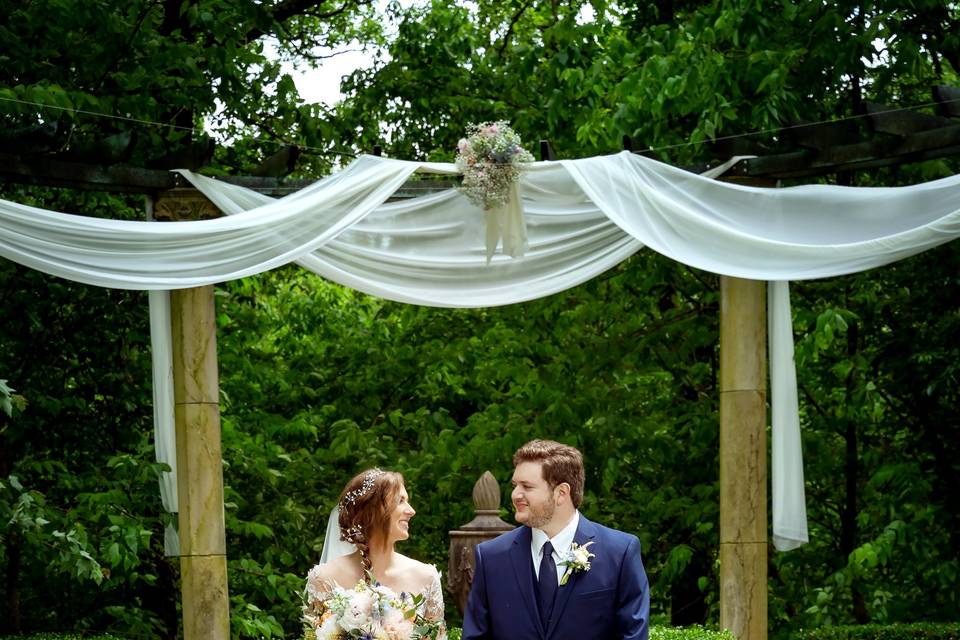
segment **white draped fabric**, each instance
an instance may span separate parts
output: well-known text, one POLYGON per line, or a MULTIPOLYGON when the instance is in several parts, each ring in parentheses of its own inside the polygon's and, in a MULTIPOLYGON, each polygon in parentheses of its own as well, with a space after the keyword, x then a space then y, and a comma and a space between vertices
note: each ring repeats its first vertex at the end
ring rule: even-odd
POLYGON ((246 189, 186 172, 181 173, 229 216, 215 220, 173 223, 115 221, 78 217, 0 201, 0 255, 45 272, 98 286, 155 290, 191 287, 243 277, 293 261, 327 278, 368 293, 401 302, 446 307, 485 307, 526 301, 568 289, 607 270, 645 246, 686 264, 724 275, 774 281, 770 294, 770 347, 773 450, 774 543, 783 550, 807 541, 792 337, 786 281, 851 273, 893 262, 957 238, 960 233, 960 176, 900 188, 859 188, 816 185, 781 189, 762 189, 722 183, 626 152, 611 156, 529 164, 519 187, 527 225, 528 248, 521 258, 498 255, 487 265, 483 214, 454 190, 393 202, 385 202, 415 171, 456 174, 453 164, 426 164, 363 156, 338 173, 282 199, 273 200, 246 189))
POLYGON ((772 480, 773 540, 776 550, 785 551, 796 548, 808 541, 797 388, 788 282, 784 281, 771 281, 768 285, 768 332, 772 438, 771 455, 772 480))
MULTIPOLYGON (((150 290, 149 295, 151 338, 155 456, 158 462, 169 464, 170 471, 161 473, 159 478, 162 507, 169 513, 177 513, 179 509, 176 478, 177 474, 175 423, 174 409, 175 405, 173 373, 171 315, 169 290, 150 290)), ((179 556, 179 535, 174 525, 166 525, 164 539, 165 554, 169 556, 179 556)))

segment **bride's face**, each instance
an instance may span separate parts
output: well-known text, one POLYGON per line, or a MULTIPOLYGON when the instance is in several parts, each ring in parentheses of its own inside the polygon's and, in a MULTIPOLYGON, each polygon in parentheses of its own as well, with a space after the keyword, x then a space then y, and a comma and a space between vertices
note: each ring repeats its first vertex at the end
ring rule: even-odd
POLYGON ((390 542, 395 542, 399 540, 406 540, 409 536, 409 527, 410 519, 417 513, 410 504, 408 495, 405 487, 401 486, 397 494, 397 503, 390 516, 390 542))

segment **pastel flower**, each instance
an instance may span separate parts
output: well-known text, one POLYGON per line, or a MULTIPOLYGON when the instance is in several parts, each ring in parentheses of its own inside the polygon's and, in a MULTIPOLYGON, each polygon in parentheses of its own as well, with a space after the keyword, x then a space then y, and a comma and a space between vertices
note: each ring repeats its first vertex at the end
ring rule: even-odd
POLYGON ((467 128, 468 137, 459 140, 456 161, 457 168, 463 172, 464 177, 459 189, 470 202, 486 210, 491 210, 505 205, 509 200, 512 187, 519 179, 521 172, 519 163, 533 161, 532 155, 522 148, 520 138, 504 121, 471 124, 467 128))
POLYGON ((341 632, 340 626, 338 624, 336 618, 330 615, 316 631, 316 636, 317 640, 338 640, 341 632))
POLYGON ((395 609, 390 609, 382 620, 383 628, 386 633, 389 640, 407 640, 412 634, 414 625, 412 621, 405 617, 402 611, 395 609))
POLYGON ((357 591, 351 595, 350 600, 338 622, 341 628, 347 631, 355 629, 367 627, 371 622, 373 603, 373 598, 371 593, 366 591, 357 591))

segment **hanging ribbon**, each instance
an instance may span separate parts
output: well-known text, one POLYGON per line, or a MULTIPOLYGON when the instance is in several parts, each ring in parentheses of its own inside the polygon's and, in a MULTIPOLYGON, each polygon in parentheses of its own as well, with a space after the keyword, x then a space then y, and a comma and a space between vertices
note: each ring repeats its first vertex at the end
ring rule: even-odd
POLYGON ((518 183, 514 182, 510 188, 508 200, 504 205, 485 210, 486 238, 486 256, 488 264, 496 252, 498 244, 502 243, 502 252, 513 258, 523 257, 528 245, 527 232, 522 203, 519 192, 518 183))

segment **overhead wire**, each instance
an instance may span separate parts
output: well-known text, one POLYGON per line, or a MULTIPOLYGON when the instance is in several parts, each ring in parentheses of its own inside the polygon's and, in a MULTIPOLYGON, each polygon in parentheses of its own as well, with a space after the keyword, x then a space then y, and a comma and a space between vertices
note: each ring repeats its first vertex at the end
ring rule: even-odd
MULTIPOLYGON (((720 136, 708 139, 646 148, 642 152, 652 152, 663 151, 707 143, 712 143, 757 136, 775 134, 808 127, 851 121, 881 115, 912 111, 947 104, 959 103, 960 99, 949 99, 902 107, 892 108, 871 113, 857 114, 835 118, 768 128, 756 131, 720 136)), ((129 122, 147 126, 166 128, 198 134, 209 135, 209 132, 202 129, 144 119, 47 104, 38 102, 0 96, 0 101, 58 110, 75 114, 129 122)), ((352 157, 359 155, 355 150, 335 147, 330 149, 267 139, 247 139, 262 144, 270 144, 278 147, 295 146, 302 150, 328 154, 332 153, 352 157)))

